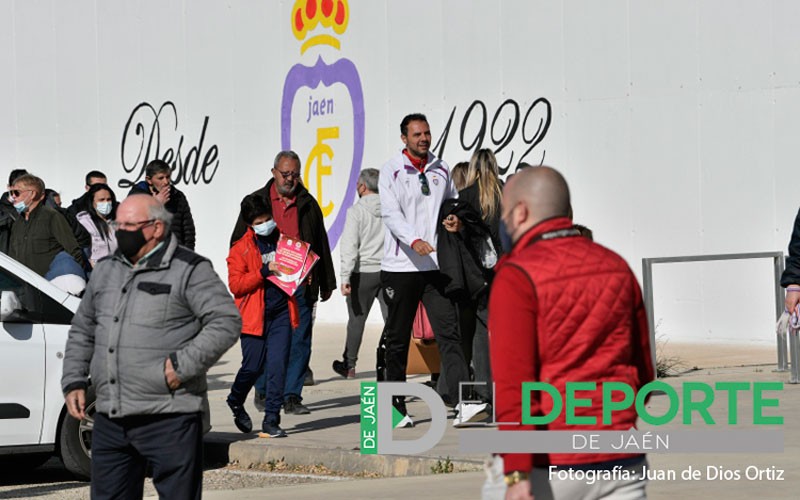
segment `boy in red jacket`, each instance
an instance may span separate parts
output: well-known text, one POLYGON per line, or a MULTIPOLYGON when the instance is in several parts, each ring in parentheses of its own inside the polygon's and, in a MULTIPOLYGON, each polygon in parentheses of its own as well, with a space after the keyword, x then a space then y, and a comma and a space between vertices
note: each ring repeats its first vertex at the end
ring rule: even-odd
POLYGON ((267 280, 270 274, 278 272, 274 261, 277 244, 280 234, 272 217, 271 208, 259 196, 249 195, 241 202, 241 214, 247 226, 246 232, 231 248, 227 259, 229 287, 242 316, 242 331, 241 335, 242 363, 226 400, 233 413, 235 426, 245 434, 252 431, 252 421, 243 406, 247 395, 262 373, 266 373, 266 389, 265 413, 260 437, 286 437, 286 433, 280 428, 280 415, 291 342, 292 329, 297 323, 297 307, 294 297, 288 297, 284 292, 267 280))

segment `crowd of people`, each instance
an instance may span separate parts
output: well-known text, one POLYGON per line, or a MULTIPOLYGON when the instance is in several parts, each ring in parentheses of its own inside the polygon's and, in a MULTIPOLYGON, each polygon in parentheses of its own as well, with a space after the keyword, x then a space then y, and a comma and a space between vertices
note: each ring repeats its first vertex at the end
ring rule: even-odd
MULTIPOLYGON (((118 247, 117 237, 112 227, 119 202, 104 173, 94 170, 85 175, 84 193, 64 209, 58 191, 46 188, 44 180, 21 168, 10 172, 7 189, 0 198, 0 250, 70 293, 81 296, 97 262, 114 254, 118 247)), ((157 159, 147 166, 145 179, 133 187, 129 194, 145 193, 158 199, 175 218, 172 229, 181 245, 194 249, 194 224, 189 206, 183 193, 169 184, 170 166, 157 159)))
MULTIPOLYGON (((301 159, 292 151, 278 152, 266 186, 244 197, 229 241, 227 290, 204 258, 194 253, 195 226, 186 196, 170 183, 170 165, 158 159, 146 165, 144 180, 134 185, 121 204, 101 171, 86 174, 85 193, 65 209, 39 178, 21 170, 13 171, 0 204, 0 249, 48 279, 75 277, 68 290, 84 297, 74 319, 65 356, 62 386, 70 415, 83 419, 91 373, 98 409, 93 438, 93 496, 112 499, 125 491, 141 491, 140 479, 148 462, 159 493, 169 497, 198 498, 202 468, 194 453, 163 454, 165 445, 182 450, 199 449, 207 415, 206 372, 238 338, 243 358, 227 399, 237 429, 249 434, 255 425, 244 406, 252 390, 256 408, 264 413, 259 436, 277 438, 288 436, 281 426, 281 413, 301 415, 311 411, 303 402, 303 387, 314 383, 309 364, 317 302, 329 300, 337 286, 321 207, 301 182, 301 159), (275 260, 281 236, 306 242, 319 260, 293 294, 288 294, 268 278, 286 271, 275 260)), ((601 380, 608 375, 641 386, 652 378, 647 329, 637 281, 621 257, 592 242, 589 229, 573 224, 567 183, 555 169, 520 165, 504 186, 493 151, 483 148, 452 168, 431 152, 431 132, 425 115, 409 114, 399 124, 403 148, 379 169, 363 169, 356 184, 359 201, 348 210, 341 240, 341 289, 349 313, 342 359, 332 361, 333 371, 347 379, 355 378, 366 319, 377 299, 384 321, 378 359, 378 377, 389 382, 405 382, 413 322, 424 309, 441 361, 431 383, 454 413, 455 427, 487 419, 494 411, 501 422, 520 422, 520 383, 544 378, 558 383, 585 375, 601 380), (626 297, 596 314, 591 307, 573 315, 562 291, 581 304, 591 304, 599 297, 626 297), (590 371, 580 361, 591 357, 601 351, 608 360, 590 371), (583 275, 562 273, 569 258, 580 259, 583 275)), ((511 498, 526 498, 532 489, 527 477, 544 463, 586 464, 587 457, 603 466, 617 464, 617 457, 582 455, 545 455, 543 461, 527 455, 503 454, 497 458, 511 498)), ((415 426, 402 395, 391 401, 401 416, 396 428, 415 426)), ((627 414, 606 429, 628 429, 636 420, 627 414)), ((639 465, 642 457, 623 457, 623 466, 639 465)))
MULTIPOLYGON (((375 297, 387 308, 378 361, 387 381, 405 381, 412 322, 419 307, 426 309, 442 361, 436 387, 444 402, 455 410, 454 427, 482 420, 492 412, 491 402, 496 402, 495 418, 503 431, 533 430, 532 426, 522 425, 522 383, 545 380, 565 394, 566 381, 614 381, 626 383, 635 391, 654 378, 648 330, 641 293, 636 278, 622 257, 594 242, 591 230, 574 222, 568 186, 562 175, 552 168, 520 165, 504 184, 499 178, 497 161, 490 149, 478 149, 469 160, 450 167, 430 152, 431 132, 425 115, 414 114, 404 117, 399 129, 405 148, 382 165, 376 190, 372 172, 365 170, 356 185, 361 201, 349 211, 341 243, 343 289, 348 295, 349 322, 343 360, 333 361, 333 369, 345 378, 354 377, 365 318, 375 297), (459 393, 467 381, 468 394, 459 393)), ((487 464, 490 474, 483 498, 644 498, 646 481, 642 472, 644 454, 594 454, 500 453, 487 464), (585 483, 555 479, 547 471, 550 466, 626 470, 625 479, 585 483)), ((595 427, 604 430, 628 430, 636 425, 636 412, 630 409, 595 427)), ((394 397, 393 406, 403 417, 395 427, 414 426, 403 397, 394 397)), ((548 414, 552 402, 531 394, 531 415, 548 414)), ((568 430, 563 414, 545 429, 568 430)), ((601 407, 584 411, 599 421, 601 407)))

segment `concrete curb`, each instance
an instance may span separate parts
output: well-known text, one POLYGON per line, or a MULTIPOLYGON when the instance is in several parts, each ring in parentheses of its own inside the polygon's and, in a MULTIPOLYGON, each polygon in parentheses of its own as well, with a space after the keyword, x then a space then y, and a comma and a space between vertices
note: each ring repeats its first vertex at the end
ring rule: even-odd
POLYGON ((207 435, 204 439, 203 448, 203 455, 204 463, 208 465, 226 464, 231 461, 229 455, 230 441, 213 437, 209 438, 207 435))
MULTIPOLYGON (((356 451, 340 449, 309 448, 276 444, 274 439, 267 443, 249 441, 231 442, 228 452, 230 462, 237 462, 242 468, 282 460, 288 464, 303 466, 323 465, 333 471, 353 474, 372 473, 387 477, 398 477, 428 475, 433 473, 433 469, 442 466, 448 457, 435 458, 419 456, 375 455, 363 455, 356 451)), ((454 471, 473 471, 482 469, 482 463, 474 461, 451 460, 454 471)))

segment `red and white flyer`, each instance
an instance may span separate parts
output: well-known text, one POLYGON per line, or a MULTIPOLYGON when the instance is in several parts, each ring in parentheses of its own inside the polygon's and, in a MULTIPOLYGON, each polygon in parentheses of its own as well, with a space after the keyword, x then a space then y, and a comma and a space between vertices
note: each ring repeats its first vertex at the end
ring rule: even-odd
POLYGON ((267 279, 289 295, 293 295, 319 258, 310 248, 311 244, 282 235, 277 244, 274 263, 279 267, 279 272, 272 274, 267 279))

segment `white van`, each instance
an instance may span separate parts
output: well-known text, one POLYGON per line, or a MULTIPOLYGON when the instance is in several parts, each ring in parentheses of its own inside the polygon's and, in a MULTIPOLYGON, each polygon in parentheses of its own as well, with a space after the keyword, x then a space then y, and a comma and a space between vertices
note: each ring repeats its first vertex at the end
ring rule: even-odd
POLYGON ((69 326, 81 300, 63 291, 15 260, 0 252, 0 460, 18 466, 36 466, 55 454, 61 458, 66 468, 78 477, 88 478, 90 473, 91 433, 94 415, 94 394, 90 387, 88 396, 86 418, 80 422, 67 414, 61 389, 62 364, 69 326))

